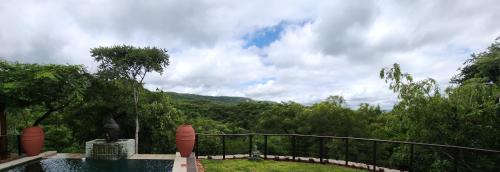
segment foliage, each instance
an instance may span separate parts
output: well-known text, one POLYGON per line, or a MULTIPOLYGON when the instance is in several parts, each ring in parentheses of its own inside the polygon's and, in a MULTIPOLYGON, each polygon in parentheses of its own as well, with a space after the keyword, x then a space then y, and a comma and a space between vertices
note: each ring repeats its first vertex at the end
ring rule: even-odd
POLYGON ((152 72, 157 72, 161 74, 165 67, 169 65, 169 57, 166 50, 160 49, 156 47, 145 47, 143 48, 125 45, 116 45, 118 46, 104 47, 100 47, 91 49, 91 55, 99 64, 100 71, 103 75, 108 74, 107 76, 117 78, 123 78, 127 80, 135 80, 140 79, 139 83, 141 83, 147 73, 152 72))
MULTIPOLYGON (((9 133, 18 134, 26 124, 48 110, 47 104, 57 107, 69 103, 64 108, 54 112, 53 117, 44 121, 47 137, 46 149, 68 152, 83 152, 83 142, 102 137, 102 120, 112 115, 121 126, 123 138, 134 138, 134 128, 135 104, 142 120, 139 153, 173 153, 175 149, 175 130, 178 125, 184 123, 192 124, 196 132, 213 134, 236 133, 305 134, 361 137, 453 145, 500 150, 500 83, 499 79, 500 49, 496 41, 484 53, 475 54, 451 81, 455 84, 442 90, 433 79, 415 80, 412 75, 404 72, 397 63, 380 71, 380 76, 397 96, 399 100, 391 110, 381 110, 380 106, 363 103, 356 108, 347 107, 345 98, 334 95, 312 105, 305 105, 294 102, 267 102, 238 97, 216 97, 148 90, 130 74, 134 74, 135 66, 150 64, 138 56, 153 54, 163 58, 168 57, 165 51, 152 53, 154 48, 147 48, 144 54, 130 46, 119 46, 93 49, 93 55, 100 64, 101 71, 94 74, 86 73, 81 66, 22 64, 0 61, 0 86, 1 102, 9 105, 7 112, 16 115, 9 118, 9 133), (132 91, 136 93, 135 99, 130 99, 132 91)), ((450 150, 415 146, 415 163, 420 171, 450 171, 456 158, 459 162, 461 171, 500 171, 500 157, 450 150)), ((409 145, 379 144, 377 148, 377 163, 386 167, 407 170, 409 165, 409 145)), ((305 164, 286 164, 264 161, 260 164, 238 160, 236 166, 230 165, 227 170, 244 170, 250 168, 273 168, 278 166, 276 171, 302 168, 324 170, 329 167, 305 164)), ((371 163, 372 142, 350 141, 349 146, 349 160, 371 163)), ((291 155, 291 138, 274 136, 268 138, 268 153, 274 155, 291 155)), ((222 153, 221 137, 200 137, 200 154, 213 155, 222 153)), ((248 136, 226 137, 227 153, 248 153, 248 136)), ((328 158, 343 159, 345 153, 344 140, 325 140, 324 144, 328 158)), ((297 153, 302 156, 316 156, 319 148, 317 140, 302 138, 297 141, 297 153)), ((140 78, 150 71, 162 72, 157 63, 167 65, 168 61, 151 60, 150 70, 143 68, 137 74, 140 78)), ((232 161, 210 161, 204 161, 209 168, 225 169, 232 161)), ((252 141, 257 147, 256 151, 263 152, 264 136, 255 136, 252 141)))
POLYGON ((239 97, 219 96, 207 96, 192 94, 181 93, 171 92, 164 92, 167 94, 173 99, 177 101, 187 101, 196 100, 208 102, 219 103, 238 104, 238 103, 247 102, 253 101, 254 100, 247 98, 243 97, 239 97))
POLYGON ((485 83, 499 83, 500 79, 500 41, 499 43, 500 37, 496 39, 496 41, 487 48, 487 51, 476 54, 471 54, 471 59, 467 60, 464 64, 465 65, 461 70, 459 74, 455 76, 452 80, 455 83, 462 84, 471 79, 476 78, 480 80, 485 83))
POLYGON ((40 106, 45 109, 45 113, 38 118, 33 124, 35 126, 52 113, 72 105, 81 101, 85 90, 89 85, 88 78, 86 73, 82 66, 74 65, 47 65, 29 64, 11 63, 4 61, 0 61, 0 89, 1 101, 9 105, 17 107, 25 107, 40 106))
POLYGON ((258 132, 265 133, 288 134, 293 134, 300 132, 296 131, 297 127, 296 127, 298 122, 297 119, 298 115, 304 111, 305 107, 299 103, 291 102, 285 102, 277 104, 273 104, 269 110, 263 112, 260 116, 259 122, 259 126, 257 129, 258 132))
MULTIPOLYGON (((500 131, 500 126, 496 125, 500 122, 499 109, 499 105, 495 96, 499 91, 498 86, 485 84, 481 78, 473 78, 463 81, 461 85, 447 88, 443 95, 432 79, 428 79, 421 81, 413 81, 411 75, 400 72, 400 67, 396 64, 390 69, 383 69, 380 76, 390 83, 390 88, 397 93, 400 100, 386 118, 388 119, 388 133, 398 133, 392 137, 401 140, 415 141, 431 143, 495 149, 499 148, 498 140, 493 133, 500 131)), ((478 161, 470 156, 458 155, 452 152, 440 150, 432 153, 423 154, 421 161, 424 163, 422 170, 435 170, 439 171, 450 168, 452 164, 451 159, 458 159, 463 166, 461 168, 468 170, 475 170, 480 169, 489 171, 495 169, 491 166, 482 166, 488 161, 495 161, 494 159, 478 161)), ((476 59, 479 62, 483 59, 476 59)))
POLYGON ((134 103, 135 124, 136 128, 135 133, 135 143, 136 151, 138 151, 139 141, 139 131, 140 129, 138 113, 139 100, 141 88, 146 74, 154 71, 162 74, 163 70, 169 65, 169 57, 166 50, 155 47, 144 47, 144 48, 125 45, 118 45, 116 46, 95 48, 91 49, 91 56, 95 58, 95 61, 99 62, 99 75, 113 79, 117 79, 129 82, 132 89, 132 95, 134 103))
POLYGON ((170 102, 169 97, 161 92, 157 92, 155 93, 147 93, 151 95, 147 96, 144 96, 150 99, 145 101, 148 102, 141 105, 140 112, 143 116, 143 120, 146 125, 142 125, 141 131, 143 131, 140 138, 144 144, 141 144, 139 149, 145 152, 166 153, 175 151, 175 146, 170 143, 175 143, 175 130, 174 130, 177 126, 182 124, 184 120, 180 113, 170 102))

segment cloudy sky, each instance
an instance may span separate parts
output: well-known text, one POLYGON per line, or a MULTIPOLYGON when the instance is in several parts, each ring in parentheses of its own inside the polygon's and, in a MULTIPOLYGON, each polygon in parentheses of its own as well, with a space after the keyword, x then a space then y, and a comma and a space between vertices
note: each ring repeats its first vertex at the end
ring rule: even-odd
POLYGON ((164 75, 152 74, 146 79, 146 87, 152 89, 158 88, 169 91, 210 95, 242 96, 260 100, 293 101, 308 104, 319 101, 330 95, 340 95, 345 97, 349 106, 355 107, 362 101, 390 108, 397 99, 384 82, 378 78, 379 69, 398 62, 405 71, 413 74, 416 79, 431 77, 437 80, 442 88, 447 86, 450 79, 471 53, 482 51, 500 35, 500 3, 494 0, 488 1, 420 1, 398 0, 391 1, 347 0, 304 1, 254 0, 250 1, 220 0, 194 1, 190 0, 174 1, 105 0, 83 1, 34 1, 0 0, 0 57, 10 61, 40 63, 83 64, 91 71, 95 71, 97 66, 89 54, 89 48, 119 44, 127 44, 139 46, 155 46, 168 49, 171 57, 171 64, 164 75))

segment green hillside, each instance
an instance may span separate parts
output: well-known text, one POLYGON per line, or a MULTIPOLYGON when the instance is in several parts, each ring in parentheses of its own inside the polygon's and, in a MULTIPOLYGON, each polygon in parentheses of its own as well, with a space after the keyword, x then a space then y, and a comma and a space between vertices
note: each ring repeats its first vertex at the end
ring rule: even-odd
POLYGON ((241 97, 218 96, 208 96, 193 94, 182 93, 170 92, 166 92, 172 99, 174 101, 210 101, 219 103, 223 103, 236 104, 244 102, 251 102, 255 100, 253 100, 249 98, 241 97))

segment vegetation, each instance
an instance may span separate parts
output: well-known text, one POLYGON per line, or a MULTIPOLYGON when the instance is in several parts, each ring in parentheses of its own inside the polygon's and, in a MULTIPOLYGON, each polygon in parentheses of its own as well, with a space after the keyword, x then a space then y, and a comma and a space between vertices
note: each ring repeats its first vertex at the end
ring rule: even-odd
POLYGON ((91 49, 91 56, 95 58, 95 61, 99 62, 99 70, 98 74, 106 77, 110 79, 119 79, 128 82, 133 91, 132 95, 134 103, 135 125, 135 154, 138 150, 139 136, 139 124, 138 109, 140 90, 142 87, 143 81, 147 73, 154 72, 162 73, 164 69, 169 65, 169 57, 166 50, 164 50, 154 47, 137 48, 132 46, 122 45, 123 46, 103 47, 95 48, 91 49))
POLYGON ((318 172, 349 172, 364 171, 366 170, 361 170, 343 167, 332 165, 322 165, 307 163, 295 162, 273 161, 258 161, 260 162, 245 160, 203 160, 202 162, 203 166, 206 171, 229 172, 239 171, 244 172, 259 172, 263 171, 278 172, 287 172, 291 171, 296 172, 307 172, 311 171, 318 172))
MULTIPOLYGON (((256 101, 245 98, 199 96, 144 89, 142 81, 118 73, 123 72, 121 65, 111 64, 114 60, 101 59, 99 49, 93 49, 94 55, 101 66, 99 73, 88 73, 80 66, 58 65, 21 64, 2 61, 0 65, 0 110, 5 106, 8 117, 9 134, 18 134, 25 126, 26 121, 39 121, 40 115, 51 111, 51 117, 43 120, 43 126, 47 134, 46 149, 64 152, 83 152, 84 141, 103 137, 102 121, 112 115, 121 126, 124 138, 134 138, 136 131, 134 127, 139 126, 139 153, 171 153, 175 151, 175 127, 183 123, 192 124, 198 133, 241 133, 254 132, 263 133, 310 134, 360 137, 454 145, 500 150, 500 83, 499 79, 500 59, 500 43, 495 42, 484 52, 474 55, 451 81, 455 84, 442 90, 432 78, 418 81, 395 64, 380 71, 380 76, 398 96, 399 101, 390 111, 384 111, 378 105, 360 104, 358 108, 348 108, 343 97, 333 95, 323 101, 308 106, 293 102, 274 102, 256 101), (140 114, 140 120, 136 120, 137 114, 140 114), (137 104, 137 113, 134 108, 137 104), (138 121, 141 125, 135 125, 138 121)), ((419 171, 447 171, 453 167, 453 159, 458 158, 461 171, 500 171, 500 156, 482 155, 470 152, 457 153, 452 150, 434 149, 426 149, 417 146, 415 160, 419 171)), ((379 153, 377 163, 382 166, 407 170, 409 146, 382 143, 377 149, 379 153)), ((353 142, 349 150, 350 161, 371 163, 371 143, 353 142)), ((269 137, 269 154, 282 155, 290 153, 290 139, 282 137, 269 137)), ((245 137, 232 137, 226 139, 227 153, 245 153, 249 147, 245 137)), ((220 138, 202 138, 200 142, 200 152, 206 154, 221 154, 220 138)), ((344 150, 342 142, 330 140, 325 142, 328 158, 343 159, 344 150)), ((300 147, 299 156, 317 156, 318 145, 316 140, 301 139, 299 143, 300 147)), ((151 71, 161 72, 166 65, 164 57, 162 62, 154 61, 154 65, 160 64, 161 68, 143 69, 141 75, 151 71)), ((255 137, 254 142, 260 150, 263 146, 263 138, 255 137)), ((220 162, 206 161, 209 166, 220 162)), ((118 46, 125 49, 129 46, 118 46)), ((131 64, 125 61, 126 66, 131 64)))
POLYGON ((66 65, 49 65, 21 64, 15 63, 11 64, 4 61, 0 61, 0 92, 1 98, 0 103, 5 106, 9 106, 21 108, 37 109, 43 113, 34 121, 33 126, 40 124, 46 118, 53 113, 61 110, 71 105, 80 104, 83 96, 83 91, 89 86, 87 74, 84 70, 82 66, 66 65))

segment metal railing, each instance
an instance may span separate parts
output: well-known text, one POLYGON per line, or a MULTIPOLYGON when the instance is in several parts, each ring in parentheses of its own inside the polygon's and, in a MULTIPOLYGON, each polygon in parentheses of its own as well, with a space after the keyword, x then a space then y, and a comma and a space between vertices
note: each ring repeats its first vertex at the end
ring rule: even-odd
POLYGON ((21 145, 21 136, 19 135, 0 135, 0 155, 0 159, 4 159, 14 154, 17 154, 17 156, 21 156, 23 153, 21 145), (1 148, 4 147, 3 151, 1 148))
MULTIPOLYGON (((409 156, 408 171, 415 171, 415 147, 417 146, 425 148, 434 148, 450 150, 454 153, 448 157, 453 161, 453 171, 459 171, 458 169, 460 165, 459 160, 460 155, 463 155, 464 151, 474 152, 484 154, 500 155, 500 151, 496 150, 492 150, 459 146, 435 144, 404 141, 397 141, 376 139, 349 137, 326 136, 314 135, 288 134, 266 134, 258 133, 236 134, 209 134, 197 133, 196 136, 195 151, 197 158, 201 154, 199 151, 201 146, 200 141, 204 137, 214 137, 219 138, 222 146, 222 159, 226 159, 226 140, 231 137, 247 137, 248 145, 248 155, 252 156, 254 137, 259 136, 263 137, 264 157, 266 160, 268 156, 268 146, 269 138, 277 136, 280 137, 286 137, 290 138, 291 151, 292 160, 297 160, 297 150, 298 146, 297 142, 301 139, 308 138, 314 138, 316 143, 318 144, 317 153, 319 159, 321 163, 325 163, 324 159, 327 158, 327 152, 325 152, 325 143, 326 139, 335 140, 340 140, 344 145, 344 156, 345 166, 349 165, 350 152, 349 150, 351 146, 350 143, 355 141, 368 142, 372 142, 371 147, 371 162, 367 162, 373 167, 369 170, 375 171, 377 167, 377 149, 382 143, 386 143, 402 145, 408 145, 409 149, 408 156, 409 156)), ((500 165, 500 162, 496 162, 498 163, 493 165, 500 165)))

